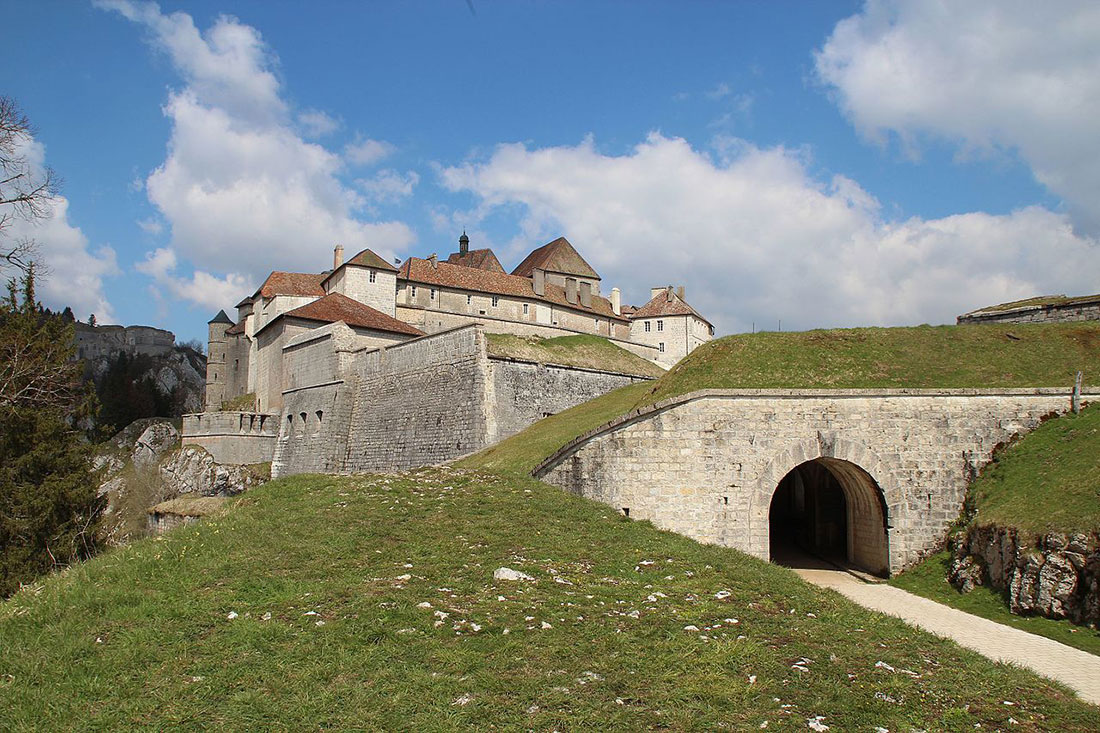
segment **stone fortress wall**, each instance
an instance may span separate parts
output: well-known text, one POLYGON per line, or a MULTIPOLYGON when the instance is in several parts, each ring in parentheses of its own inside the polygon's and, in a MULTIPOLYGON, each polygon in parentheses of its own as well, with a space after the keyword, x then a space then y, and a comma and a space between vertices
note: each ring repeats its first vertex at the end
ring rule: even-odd
POLYGON ((85 323, 75 322, 74 327, 78 359, 91 359, 102 356, 110 356, 122 352, 132 355, 144 355, 155 356, 171 352, 176 344, 173 332, 148 326, 128 326, 112 325, 92 326, 85 323))
POLYGON ((822 461, 841 479, 849 505, 849 544, 853 562, 874 572, 897 572, 937 546, 949 525, 958 517, 970 479, 987 463, 998 445, 1037 426, 1045 417, 1069 411, 1072 402, 1069 389, 1013 390, 704 390, 629 414, 573 441, 537 468, 535 476, 571 492, 603 502, 661 527, 702 541, 733 547, 767 560, 770 556, 769 510, 778 485, 791 470, 809 461, 822 461))
POLYGON ((183 415, 182 446, 193 445, 204 447, 218 464, 250 464, 265 463, 272 460, 275 437, 277 433, 277 416, 247 412, 207 412, 183 415))
POLYGON ((1056 323, 1100 320, 1100 294, 1067 299, 1060 295, 1048 303, 1022 303, 1016 307, 997 307, 978 310, 957 317, 957 325, 971 324, 1056 323))
POLYGON ((614 389, 646 378, 636 376, 493 357, 489 355, 484 327, 476 323, 375 350, 357 347, 355 337, 340 323, 291 340, 284 350, 285 369, 296 380, 283 394, 284 407, 273 449, 273 476, 307 472, 344 473, 397 470, 442 462, 475 452, 519 431, 535 421, 614 389))

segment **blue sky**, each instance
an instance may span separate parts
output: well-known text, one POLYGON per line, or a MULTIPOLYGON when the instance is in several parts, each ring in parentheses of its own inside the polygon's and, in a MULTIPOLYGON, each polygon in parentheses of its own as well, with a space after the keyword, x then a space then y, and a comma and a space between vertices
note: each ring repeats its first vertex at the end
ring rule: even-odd
POLYGON ((35 237, 51 274, 42 292, 49 306, 72 305, 79 317, 170 327, 181 339, 204 338, 206 320, 253 290, 270 269, 323 271, 337 242, 352 252, 367 245, 389 257, 450 253, 463 229, 511 268, 533 247, 566 235, 627 302, 643 303, 652 285, 684 284, 690 301, 727 333, 751 329, 942 323, 981 305, 1039 294, 1100 292, 1100 139, 1093 128, 1100 111, 1100 5, 1090 2, 699 2, 491 2, 357 3, 318 3, 306 13, 298 4, 270 2, 41 2, 6 8, 7 37, 0 52, 7 79, 0 93, 15 98, 37 128, 28 154, 64 177, 63 197, 49 222, 17 231, 35 237))

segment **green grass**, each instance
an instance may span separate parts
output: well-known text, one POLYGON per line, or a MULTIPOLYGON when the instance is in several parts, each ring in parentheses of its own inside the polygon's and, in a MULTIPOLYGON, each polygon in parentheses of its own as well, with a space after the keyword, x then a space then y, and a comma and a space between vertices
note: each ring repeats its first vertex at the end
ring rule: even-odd
POLYGON ((926 559, 923 563, 891 579, 891 584, 921 596, 990 620, 1048 638, 1093 654, 1100 655, 1100 630, 1076 625, 1069 621, 1052 619, 1036 616, 1019 616, 1010 611, 1002 594, 983 585, 965 594, 959 592, 946 580, 950 566, 950 555, 946 552, 941 552, 926 559))
POLYGON ((978 525, 1014 527, 1026 534, 1036 536, 1051 532, 1100 532, 1100 403, 1084 408, 1078 415, 1070 414, 1048 421, 996 455, 993 461, 985 467, 970 489, 976 512, 973 522, 978 525))
POLYGON ((396 476, 298 477, 273 482, 236 498, 226 513, 107 554, 54 576, 0 604, 0 730, 157 729, 553 730, 680 730, 807 729, 807 720, 819 716, 834 730, 950 730, 997 729, 1062 731, 1095 729, 1096 711, 1054 683, 984 658, 802 582, 791 572, 724 548, 704 545, 616 515, 611 509, 525 478, 466 473, 443 469, 396 476), (533 582, 493 581, 493 570, 503 565, 531 574, 533 582))
POLYGON ((460 463, 468 468, 528 472, 575 437, 636 408, 701 389, 766 388, 892 388, 1060 387, 1071 388, 1077 370, 1084 370, 1087 383, 1094 383, 1100 373, 1100 323, 993 326, 959 326, 841 329, 803 332, 745 334, 721 338, 697 349, 655 382, 638 384, 608 394, 536 423, 518 434, 460 463))
POLYGON ((621 347, 604 338, 590 335, 576 335, 546 339, 538 337, 523 337, 506 334, 487 334, 489 355, 553 364, 610 371, 656 378, 664 374, 664 369, 621 347))
POLYGON ((1087 384, 1096 384, 1100 374, 1100 323, 1085 322, 1070 324, 1017 325, 922 326, 903 328, 863 328, 741 335, 716 340, 687 356, 656 384, 652 397, 657 400, 704 388, 923 388, 1072 387, 1077 370, 1083 370, 1087 384))

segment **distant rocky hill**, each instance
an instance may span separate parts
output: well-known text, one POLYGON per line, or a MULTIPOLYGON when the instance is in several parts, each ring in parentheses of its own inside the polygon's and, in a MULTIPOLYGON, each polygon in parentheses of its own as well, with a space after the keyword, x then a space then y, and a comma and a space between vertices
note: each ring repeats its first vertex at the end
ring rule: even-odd
POLYGON ((112 433, 138 419, 150 417, 177 417, 188 412, 201 411, 204 400, 206 361, 199 344, 176 345, 173 332, 148 326, 95 325, 73 322, 76 358, 85 362, 85 379, 93 383, 101 406, 98 423, 112 433))

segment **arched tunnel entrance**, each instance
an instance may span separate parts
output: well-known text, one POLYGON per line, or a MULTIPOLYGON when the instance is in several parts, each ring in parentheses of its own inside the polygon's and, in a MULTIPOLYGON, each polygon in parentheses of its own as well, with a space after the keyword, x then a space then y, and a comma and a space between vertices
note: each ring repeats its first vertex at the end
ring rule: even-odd
POLYGON ((846 566, 853 566, 881 576, 889 575, 887 524, 887 513, 883 494, 874 479, 855 463, 832 458, 819 458, 797 465, 779 483, 773 495, 769 513, 770 557, 773 562, 786 565, 797 565, 814 558, 846 566))

